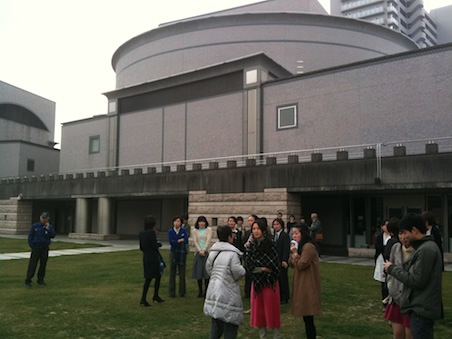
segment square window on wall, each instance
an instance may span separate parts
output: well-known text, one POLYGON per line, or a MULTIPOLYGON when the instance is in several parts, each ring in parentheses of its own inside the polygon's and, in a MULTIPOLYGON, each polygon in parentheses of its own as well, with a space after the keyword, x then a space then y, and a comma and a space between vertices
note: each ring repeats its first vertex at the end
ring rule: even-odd
POLYGON ((277 129, 282 129, 293 128, 297 127, 297 105, 293 105, 281 106, 277 108, 277 129))
POLYGON ((89 154, 99 153, 100 151, 100 136, 91 136, 89 140, 89 154))

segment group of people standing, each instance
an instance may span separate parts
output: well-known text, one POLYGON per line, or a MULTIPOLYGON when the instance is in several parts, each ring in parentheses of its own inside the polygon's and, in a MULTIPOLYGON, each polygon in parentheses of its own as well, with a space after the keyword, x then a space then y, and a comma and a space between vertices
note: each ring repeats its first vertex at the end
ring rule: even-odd
POLYGON ((410 213, 405 215, 402 219, 392 218, 383 222, 381 226, 381 234, 377 237, 375 258, 376 262, 374 278, 381 283, 382 301, 384 306, 385 318, 392 324, 394 338, 403 338, 426 339, 433 338, 433 329, 434 321, 443 317, 442 292, 442 274, 444 267, 441 236, 432 212, 425 212, 421 215, 410 213))
MULTIPOLYGON (((198 216, 191 234, 195 251, 192 273, 192 278, 196 279, 198 284, 198 297, 205 298, 204 313, 211 317, 211 325, 210 338, 235 338, 244 317, 243 303, 240 290, 239 280, 245 276, 245 298, 250 298, 250 325, 258 330, 260 338, 266 338, 269 332, 275 338, 280 338, 280 305, 289 303, 289 290, 288 267, 294 268, 293 292, 291 299, 291 314, 304 319, 307 338, 316 338, 316 330, 313 318, 321 313, 320 300, 320 288, 319 255, 308 225, 295 222, 286 231, 284 221, 277 216, 269 226, 266 218, 259 218, 255 215, 250 215, 247 220, 247 228, 242 217, 229 216, 227 225, 217 227, 218 242, 213 242, 212 231, 205 216, 198 216)), ((154 230, 155 218, 148 215, 145 219, 145 229, 139 236, 143 259, 145 281, 140 302, 141 306, 150 306, 146 298, 151 281, 155 278, 153 301, 160 302, 164 301, 159 295, 160 280, 165 264, 159 252, 160 244, 157 240, 154 230)), ((185 278, 186 256, 188 252, 188 231, 181 216, 173 219, 173 226, 168 232, 168 240, 171 246, 170 261, 169 296, 176 297, 176 275, 179 275, 179 296, 183 297, 186 293, 185 278)))
MULTIPOLYGON (((250 326, 257 329, 261 338, 266 338, 269 331, 275 339, 280 337, 280 305, 289 302, 288 267, 295 269, 292 302, 292 315, 304 318, 308 338, 315 338, 314 316, 320 315, 320 290, 319 257, 308 226, 297 223, 291 227, 290 234, 285 229, 284 220, 275 217, 271 225, 267 225, 267 219, 251 215, 247 219, 247 228, 242 217, 229 216, 227 225, 217 227, 217 235, 220 242, 213 243, 211 229, 206 218, 202 216, 197 218, 191 235, 195 249, 195 257, 193 262, 192 277, 198 281, 198 297, 205 297, 204 310, 205 314, 211 316, 211 338, 218 338, 223 335, 227 338, 236 338, 239 326, 243 321, 243 304, 240 291, 239 279, 245 276, 245 298, 250 298, 250 326)), ((179 296, 185 296, 185 264, 188 240, 188 233, 183 224, 182 217, 173 218, 173 226, 168 233, 168 239, 171 246, 169 292, 170 298, 175 296, 175 276, 179 272, 179 296)), ((141 302, 146 306, 146 296, 149 280, 146 278, 141 302)), ((144 237, 145 231, 140 234, 140 242, 144 237)), ((158 249, 158 243, 153 247, 158 249)), ((158 296, 158 290, 153 293, 158 296)))

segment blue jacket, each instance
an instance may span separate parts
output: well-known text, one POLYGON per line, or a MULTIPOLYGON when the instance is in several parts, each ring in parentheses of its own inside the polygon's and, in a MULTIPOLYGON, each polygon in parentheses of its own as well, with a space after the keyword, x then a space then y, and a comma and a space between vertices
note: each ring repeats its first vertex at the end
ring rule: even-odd
POLYGON ((186 257, 187 251, 186 244, 188 244, 188 233, 185 228, 181 227, 178 234, 175 231, 173 227, 168 231, 168 239, 171 246, 171 252, 173 253, 172 260, 171 264, 185 265, 186 261, 186 257), (179 243, 178 240, 180 239, 184 239, 184 241, 179 243))
POLYGON ((176 252, 176 250, 180 250, 185 252, 185 245, 188 244, 188 233, 186 229, 182 227, 179 229, 179 233, 178 234, 175 232, 173 227, 172 226, 168 232, 168 240, 171 246, 171 252, 176 252), (184 242, 179 243, 178 240, 184 238, 184 242))
POLYGON ((44 224, 40 222, 37 222, 32 225, 28 235, 28 243, 30 247, 46 245, 50 245, 51 239, 55 237, 55 231, 54 227, 50 225, 47 231, 44 227, 44 224))

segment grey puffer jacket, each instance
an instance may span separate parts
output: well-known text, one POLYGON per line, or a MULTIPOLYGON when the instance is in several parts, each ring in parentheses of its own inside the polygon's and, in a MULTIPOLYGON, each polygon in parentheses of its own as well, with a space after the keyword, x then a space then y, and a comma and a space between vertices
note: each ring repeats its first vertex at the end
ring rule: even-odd
POLYGON ((210 277, 204 305, 204 313, 208 316, 231 324, 240 325, 243 321, 243 307, 238 280, 245 275, 245 270, 239 261, 242 254, 236 247, 227 242, 217 242, 211 248, 206 264, 206 270, 210 277))
POLYGON ((400 305, 402 313, 406 313, 413 312, 425 318, 435 320, 441 318, 442 292, 442 264, 441 255, 438 247, 431 236, 425 236, 424 238, 411 242, 415 250, 405 268, 394 265, 389 266, 388 273, 403 283, 404 287, 400 301, 400 305))

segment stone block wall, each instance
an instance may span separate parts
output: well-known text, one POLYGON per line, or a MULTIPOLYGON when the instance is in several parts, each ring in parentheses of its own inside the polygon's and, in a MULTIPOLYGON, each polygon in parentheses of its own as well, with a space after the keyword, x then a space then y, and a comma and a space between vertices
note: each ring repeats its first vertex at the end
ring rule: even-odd
POLYGON ((22 234, 28 234, 30 227, 32 223, 32 201, 25 201, 17 199, 9 199, 7 200, 0 200, 0 233, 3 234, 15 235, 22 234))
POLYGON ((198 216, 202 215, 206 217, 209 223, 215 231, 214 237, 216 240, 216 225, 226 225, 229 216, 241 216, 245 219, 244 224, 247 225, 246 220, 250 214, 255 214, 261 217, 266 217, 270 225, 278 212, 283 213, 284 220, 287 220, 289 214, 299 214, 300 206, 299 197, 293 194, 287 192, 287 188, 273 188, 271 189, 266 189, 262 192, 244 193, 209 194, 205 191, 190 191, 188 201, 189 224, 194 225, 198 216))

